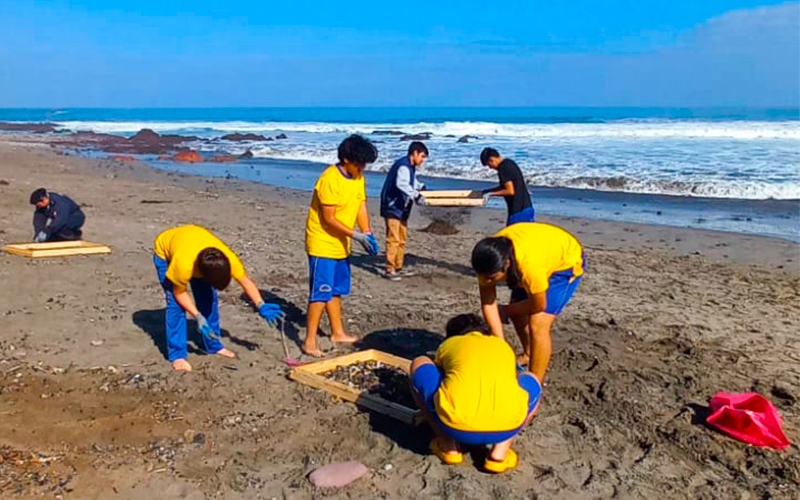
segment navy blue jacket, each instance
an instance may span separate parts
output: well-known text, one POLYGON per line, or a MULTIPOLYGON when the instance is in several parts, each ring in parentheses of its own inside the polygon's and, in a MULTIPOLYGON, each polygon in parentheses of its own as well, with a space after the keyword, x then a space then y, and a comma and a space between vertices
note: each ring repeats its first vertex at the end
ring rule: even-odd
POLYGON ((84 215, 79 206, 73 200, 66 196, 51 192, 48 193, 50 202, 47 207, 40 209, 36 209, 33 218, 34 236, 40 232, 44 232, 49 236, 59 233, 63 228, 67 226, 70 219, 83 221, 84 215), (47 224, 48 220, 51 221, 49 227, 47 224))
POLYGON ((409 157, 405 156, 396 161, 389 170, 381 193, 381 206, 380 213, 383 218, 392 218, 407 221, 410 216, 413 203, 419 195, 419 191, 423 186, 416 178, 416 168, 410 164, 409 157), (401 169, 408 171, 408 175, 398 175, 401 169))

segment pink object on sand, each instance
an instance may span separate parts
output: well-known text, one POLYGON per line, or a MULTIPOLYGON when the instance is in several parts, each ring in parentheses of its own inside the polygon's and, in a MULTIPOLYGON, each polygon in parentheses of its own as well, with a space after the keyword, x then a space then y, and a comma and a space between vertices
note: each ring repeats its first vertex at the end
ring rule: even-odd
POLYGON ((740 441, 758 446, 766 447, 781 450, 789 446, 789 442, 782 430, 782 418, 771 402, 761 395, 756 393, 746 393, 734 394, 719 392, 711 400, 709 406, 713 413, 707 418, 707 422, 721 431, 740 441))
POLYGON ((309 476, 310 481, 317 487, 343 487, 355 481, 367 473, 368 469, 362 463, 355 461, 348 461, 350 462, 334 463, 321 467, 312 472, 309 476))

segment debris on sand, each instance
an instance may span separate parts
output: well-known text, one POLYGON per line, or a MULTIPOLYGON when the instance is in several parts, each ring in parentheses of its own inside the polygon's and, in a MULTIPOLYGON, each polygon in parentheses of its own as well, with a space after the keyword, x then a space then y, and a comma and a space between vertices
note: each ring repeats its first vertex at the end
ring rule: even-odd
POLYGON ((430 224, 420 231, 438 235, 453 235, 460 232, 458 226, 465 224, 468 220, 471 214, 470 209, 466 208, 455 209, 451 208, 429 207, 424 207, 422 214, 431 220, 430 224))
POLYGON ((459 230, 453 225, 445 221, 434 221, 420 231, 424 232, 439 235, 453 235, 459 233, 459 230))
POLYGON ((408 375, 403 371, 396 367, 382 363, 378 361, 371 360, 361 363, 355 363, 350 365, 337 367, 333 370, 323 373, 322 375, 333 380, 344 384, 352 388, 365 391, 406 407, 415 408, 416 406, 409 388, 408 375))

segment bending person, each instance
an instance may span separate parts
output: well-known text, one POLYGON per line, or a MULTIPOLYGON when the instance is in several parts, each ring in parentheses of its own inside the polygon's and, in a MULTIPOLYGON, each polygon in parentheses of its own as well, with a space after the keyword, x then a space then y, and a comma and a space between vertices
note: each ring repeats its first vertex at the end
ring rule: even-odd
POLYGON ((39 188, 30 195, 30 204, 36 207, 33 218, 34 242, 38 243, 47 242, 80 240, 82 236, 82 227, 85 222, 85 216, 80 207, 69 197, 48 191, 44 188, 39 188))
POLYGON ((493 335, 503 338, 503 324, 507 318, 512 321, 525 352, 519 359, 542 382, 548 368, 552 352, 551 339, 551 327, 576 290, 584 273, 583 249, 577 239, 566 231, 556 226, 542 223, 518 223, 505 228, 492 237, 483 239, 474 247, 472 255, 472 266, 478 275, 483 313, 493 335), (511 303, 506 306, 497 304, 496 284, 505 282, 511 290, 511 303))
POLYGON ((159 281, 165 293, 166 305, 165 315, 168 358, 175 370, 191 372, 192 368, 187 359, 187 340, 186 311, 197 320, 197 329, 201 335, 206 352, 233 359, 236 355, 225 347, 220 341, 220 326, 218 304, 218 291, 226 289, 232 278, 236 280, 257 309, 260 316, 272 324, 284 315, 279 305, 265 303, 255 283, 249 278, 240 259, 228 246, 206 229, 196 225, 186 225, 164 231, 155 239, 153 259, 159 281), (187 290, 190 285, 194 296, 194 301, 187 290))
POLYGON ((532 419, 539 401, 541 385, 534 375, 527 372, 517 373, 514 352, 503 339, 490 335, 487 326, 478 315, 466 314, 451 318, 446 327, 446 339, 438 349, 434 361, 425 356, 416 358, 411 364, 410 375, 414 398, 436 434, 436 438, 431 443, 431 450, 444 464, 455 465, 463 462, 463 455, 458 445, 493 445, 483 464, 484 471, 502 473, 517 467, 518 456, 511 446, 516 436, 532 419))

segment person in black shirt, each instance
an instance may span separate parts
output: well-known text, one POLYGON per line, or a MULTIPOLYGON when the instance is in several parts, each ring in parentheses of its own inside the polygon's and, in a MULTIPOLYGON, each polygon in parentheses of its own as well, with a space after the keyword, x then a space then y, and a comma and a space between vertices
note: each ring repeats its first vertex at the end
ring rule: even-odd
POLYGON ((500 182, 499 186, 480 191, 483 195, 504 197, 508 209, 507 226, 521 222, 534 222, 535 213, 523 175, 518 166, 513 160, 505 159, 494 148, 485 148, 481 153, 480 158, 482 165, 497 170, 500 182))
POLYGON ((36 209, 33 217, 34 239, 36 243, 59 241, 67 241, 80 240, 82 236, 81 228, 86 220, 84 214, 78 205, 73 200, 66 196, 50 192, 43 188, 39 188, 31 194, 30 204, 35 205, 36 209))

